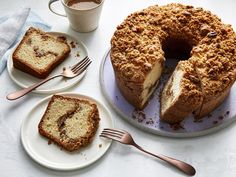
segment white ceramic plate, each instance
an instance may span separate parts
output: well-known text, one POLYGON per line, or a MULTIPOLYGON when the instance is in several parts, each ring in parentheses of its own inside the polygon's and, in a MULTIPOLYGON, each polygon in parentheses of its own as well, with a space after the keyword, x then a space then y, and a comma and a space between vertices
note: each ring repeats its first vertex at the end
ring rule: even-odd
POLYGON ((76 152, 69 152, 59 149, 61 148, 53 143, 49 145, 48 143, 48 139, 41 136, 38 132, 38 124, 40 121, 51 97, 50 95, 36 104, 23 121, 21 129, 21 140, 24 148, 30 157, 40 164, 48 168, 59 170, 72 170, 82 168, 87 166, 93 163, 103 156, 110 146, 112 141, 106 139, 100 138, 99 135, 104 128, 112 128, 114 127, 110 112, 101 103, 94 99, 87 96, 82 95, 73 93, 61 93, 60 95, 72 96, 87 99, 96 103, 99 110, 99 114, 101 119, 99 123, 99 127, 97 131, 93 141, 89 146, 83 148, 76 152))
MULTIPOLYGON (((48 77, 61 73, 64 66, 72 66, 81 60, 86 56, 88 56, 88 52, 87 49, 83 43, 68 35, 63 33, 53 32, 47 32, 56 36, 65 36, 71 49, 71 52, 67 59, 64 61, 52 71, 48 77), (79 56, 76 55, 79 54, 79 56)), ((56 93, 56 92, 64 90, 74 85, 80 81, 83 77, 85 75, 86 71, 83 72, 83 73, 76 77, 72 79, 67 79, 62 77, 56 78, 44 84, 33 91, 33 92, 40 93, 56 93)), ((10 77, 17 85, 23 88, 29 87, 35 83, 37 83, 41 80, 37 78, 21 71, 13 67, 12 56, 13 55, 9 55, 7 66, 10 77)), ((13 50, 12 54, 15 51, 13 50)))

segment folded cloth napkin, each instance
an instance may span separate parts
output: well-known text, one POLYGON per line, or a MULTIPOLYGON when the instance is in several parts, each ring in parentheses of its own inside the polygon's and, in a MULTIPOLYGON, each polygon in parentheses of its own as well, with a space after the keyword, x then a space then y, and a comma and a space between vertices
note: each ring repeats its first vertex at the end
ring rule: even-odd
POLYGON ((7 60, 9 56, 18 42, 23 36, 27 29, 31 26, 42 29, 42 30, 46 31, 50 30, 51 27, 47 24, 36 14, 29 9, 31 8, 24 8, 12 14, 4 16, 5 17, 0 17, 0 74, 2 73, 6 66, 7 60))

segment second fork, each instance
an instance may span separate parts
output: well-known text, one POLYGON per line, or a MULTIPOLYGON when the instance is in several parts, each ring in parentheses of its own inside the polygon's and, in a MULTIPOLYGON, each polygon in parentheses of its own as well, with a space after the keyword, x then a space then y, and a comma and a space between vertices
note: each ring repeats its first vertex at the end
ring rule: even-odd
POLYGON ((136 143, 133 139, 131 135, 127 132, 122 130, 113 129, 105 128, 102 132, 100 136, 102 137, 111 139, 127 145, 131 145, 135 147, 143 152, 153 156, 167 162, 172 165, 186 174, 191 176, 195 175, 196 171, 195 170, 191 165, 179 160, 175 159, 174 158, 159 154, 155 154, 145 150, 137 144, 136 143))

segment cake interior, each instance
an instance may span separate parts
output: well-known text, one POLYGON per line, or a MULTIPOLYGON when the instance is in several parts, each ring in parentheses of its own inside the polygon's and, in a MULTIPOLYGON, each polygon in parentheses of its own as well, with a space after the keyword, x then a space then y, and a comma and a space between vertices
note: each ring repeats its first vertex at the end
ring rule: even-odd
POLYGON ((27 36, 25 40, 20 47, 21 52, 17 52, 17 57, 23 63, 27 63, 27 65, 31 66, 39 70, 45 70, 50 64, 55 62, 57 60, 58 56, 62 56, 64 54, 65 46, 64 44, 57 42, 56 38, 51 37, 37 33, 37 31, 33 31, 32 34, 27 36), (49 37, 49 40, 45 40, 48 39, 49 37))
POLYGON ((164 112, 174 104, 179 97, 181 93, 181 80, 183 79, 184 71, 183 71, 180 69, 175 69, 175 70, 171 76, 168 80, 162 92, 161 101, 161 115, 165 113, 164 112))
POLYGON ((86 135, 86 134, 90 128, 90 127, 88 119, 90 116, 92 109, 91 105, 80 102, 79 104, 73 100, 68 100, 62 99, 58 98, 60 99, 54 99, 54 100, 50 106, 50 108, 47 113, 45 119, 44 117, 43 129, 47 132, 52 136, 58 139, 63 139, 64 141, 68 141, 71 139, 77 139, 82 137, 86 135))
POLYGON ((79 108, 77 108, 77 109, 74 114, 73 114, 71 118, 67 118, 64 123, 64 127, 62 128, 62 132, 65 131, 67 136, 72 139, 76 139, 76 138, 85 136, 88 131, 89 131, 90 127, 88 118, 90 117, 91 111, 91 106, 87 104, 81 103, 79 108))
POLYGON ((145 104, 148 100, 148 99, 152 94, 155 90, 159 82, 159 77, 160 79, 163 68, 163 64, 159 62, 156 62, 156 63, 153 67, 152 69, 147 76, 145 82, 144 80, 143 88, 144 88, 141 95, 142 99, 142 103, 140 104, 144 105, 145 105, 145 104))

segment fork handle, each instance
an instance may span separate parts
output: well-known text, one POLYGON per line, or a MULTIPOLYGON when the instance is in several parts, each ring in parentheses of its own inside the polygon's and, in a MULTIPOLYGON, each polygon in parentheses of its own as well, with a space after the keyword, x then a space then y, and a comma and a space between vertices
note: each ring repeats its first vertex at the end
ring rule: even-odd
POLYGON ((23 90, 16 91, 7 95, 6 98, 9 100, 15 100, 22 97, 23 96, 35 89, 45 83, 49 81, 50 80, 54 79, 54 78, 62 76, 62 74, 58 74, 60 75, 56 75, 45 79, 41 81, 40 82, 33 85, 27 88, 21 89, 23 90))
POLYGON ((172 165, 186 174, 191 176, 195 175, 196 171, 191 165, 179 160, 166 156, 159 154, 157 155, 145 150, 141 147, 135 143, 132 145, 137 148, 143 152, 153 156, 162 160, 166 162, 167 162, 172 165))

